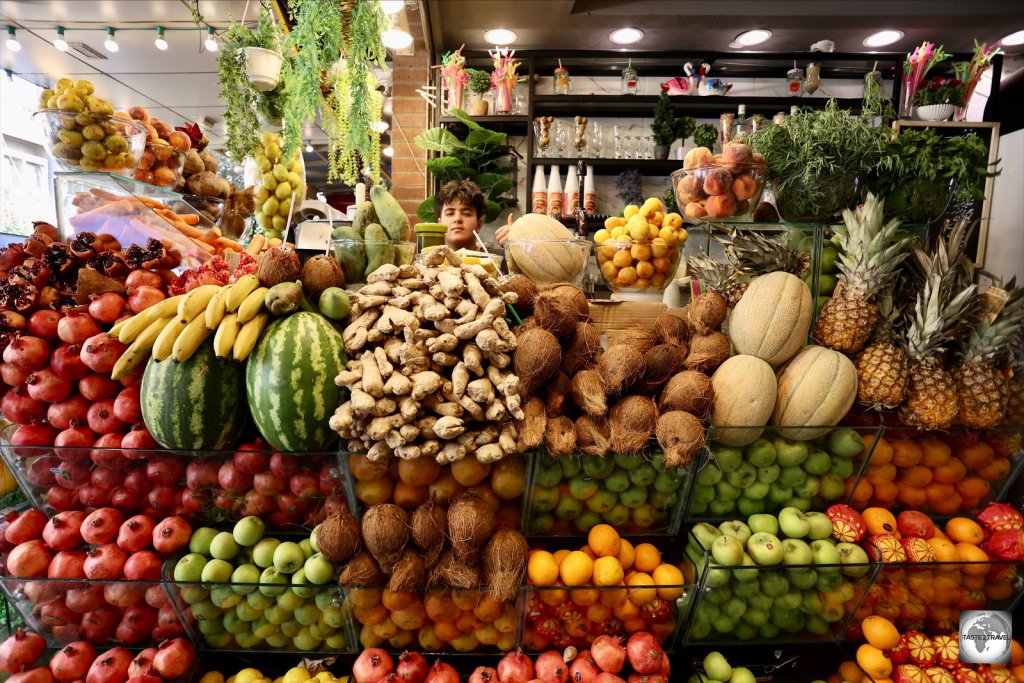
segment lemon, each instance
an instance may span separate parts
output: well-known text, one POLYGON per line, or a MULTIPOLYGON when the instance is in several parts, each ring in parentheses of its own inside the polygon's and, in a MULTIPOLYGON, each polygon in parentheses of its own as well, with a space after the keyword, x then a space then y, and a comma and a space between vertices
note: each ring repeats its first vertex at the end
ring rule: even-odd
POLYGON ((631 204, 626 206, 623 212, 623 216, 627 221, 639 213, 639 207, 631 204))
POLYGON ((300 683, 311 680, 311 677, 309 673, 305 668, 299 667, 293 667, 285 673, 282 679, 282 683, 300 683))
POLYGON ((242 670, 235 674, 235 679, 234 683, 253 683, 263 677, 262 673, 257 669, 251 667, 242 670))
POLYGON ((199 682, 200 683, 224 683, 224 676, 220 672, 212 671, 214 672, 209 672, 203 675, 199 682))
POLYGON ((333 674, 328 671, 324 671, 317 674, 316 680, 325 681, 335 681, 337 680, 333 674))
POLYGON ((610 234, 610 238, 614 240, 620 239, 626 235, 626 230, 625 226, 617 226, 611 230, 610 234))
POLYGON ((287 200, 292 194, 292 186, 287 180, 283 180, 275 187, 275 194, 279 200, 287 200))
POLYGON ((602 228, 597 231, 594 235, 594 239, 596 243, 600 244, 607 240, 610 236, 609 230, 602 228))

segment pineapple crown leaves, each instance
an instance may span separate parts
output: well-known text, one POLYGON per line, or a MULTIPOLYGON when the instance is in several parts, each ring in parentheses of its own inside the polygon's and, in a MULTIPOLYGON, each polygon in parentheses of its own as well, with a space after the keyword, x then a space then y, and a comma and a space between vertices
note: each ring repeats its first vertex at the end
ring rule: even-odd
POLYGON ((872 334, 872 343, 889 343, 900 345, 900 329, 906 321, 904 314, 904 307, 897 304, 892 290, 886 290, 881 293, 875 302, 879 312, 879 320, 872 334))
POLYGON ((840 249, 839 263, 846 289, 851 293, 870 299, 885 289, 891 287, 897 275, 897 267, 909 254, 907 248, 913 237, 896 238, 901 222, 895 219, 883 224, 884 201, 869 192, 864 204, 854 211, 844 210, 844 225, 836 230, 840 249))
POLYGON ((716 235, 711 236, 723 245, 726 256, 739 273, 752 276, 777 271, 789 272, 801 278, 810 267, 810 256, 797 251, 776 240, 769 239, 756 232, 733 229, 729 234, 729 242, 716 235))
POLYGON ((1015 278, 1007 286, 1007 299, 997 316, 991 321, 987 315, 982 315, 978 324, 971 330, 963 348, 962 361, 967 364, 978 363, 998 365, 1007 360, 1013 351, 1014 342, 1024 337, 1021 326, 1024 321, 1024 288, 1015 287, 1015 278))
POLYGON ((978 308, 977 285, 971 284, 956 295, 951 297, 950 289, 939 273, 932 273, 917 296, 912 316, 910 320, 907 335, 908 352, 916 361, 928 363, 945 350, 947 344, 957 336, 965 319, 969 318, 978 308))
POLYGON ((706 255, 690 256, 687 261, 688 272, 710 289, 721 294, 731 284, 737 280, 737 273, 730 267, 706 255))
POLYGON ((978 225, 978 222, 970 222, 965 219, 957 220, 951 227, 947 222, 938 238, 933 251, 929 252, 917 244, 912 245, 913 261, 921 277, 926 280, 932 272, 938 272, 947 283, 958 287, 964 287, 973 282, 974 276, 973 263, 965 254, 968 239, 978 225))

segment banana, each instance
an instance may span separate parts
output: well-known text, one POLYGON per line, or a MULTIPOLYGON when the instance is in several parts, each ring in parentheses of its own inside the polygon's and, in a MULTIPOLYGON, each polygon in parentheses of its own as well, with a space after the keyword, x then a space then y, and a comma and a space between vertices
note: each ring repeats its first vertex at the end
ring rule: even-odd
POLYGON ((118 380, 128 375, 146 360, 150 353, 157 338, 170 321, 171 317, 156 319, 139 335, 118 360, 112 370, 111 379, 118 380))
POLYGON ((233 286, 229 284, 220 289, 209 302, 205 311, 205 323, 208 330, 212 331, 216 330, 221 320, 224 316, 226 312, 225 299, 233 286))
POLYGON ((269 312, 264 310, 251 320, 242 326, 235 339, 232 351, 234 360, 240 362, 245 361, 255 346, 263 330, 268 323, 270 318, 269 312))
POLYGON ((167 298, 147 308, 125 321, 118 334, 119 342, 127 344, 132 343, 153 321, 174 315, 180 303, 184 298, 184 294, 173 297, 167 298))
POLYGON ((205 316, 198 315, 188 323, 175 340, 172 349, 171 358, 178 362, 187 361, 212 332, 205 324, 205 316))
POLYGON ((222 358, 227 358, 231 356, 234 342, 240 328, 237 322, 237 314, 233 313, 228 313, 223 318, 217 328, 214 338, 214 351, 216 356, 222 358))
POLYGON ((177 311, 179 318, 185 323, 189 322, 199 315, 205 312, 210 300, 223 288, 219 285, 201 285, 186 294, 184 299, 180 302, 177 311))
POLYGON ((238 323, 243 325, 255 318, 260 311, 264 310, 265 303, 265 298, 268 288, 264 287, 260 287, 250 293, 237 309, 238 323))
POLYGON ((173 350, 173 346, 175 341, 187 325, 187 322, 182 322, 179 317, 175 316, 169 320, 158 336, 153 346, 152 353, 153 357, 158 361, 162 361, 170 357, 173 350))
POLYGON ((111 338, 119 338, 120 332, 131 318, 126 318, 113 325, 107 334, 111 338))
POLYGON ((226 298, 226 311, 231 312, 236 311, 250 294, 260 286, 258 277, 252 274, 248 274, 239 278, 234 284, 231 291, 226 298))

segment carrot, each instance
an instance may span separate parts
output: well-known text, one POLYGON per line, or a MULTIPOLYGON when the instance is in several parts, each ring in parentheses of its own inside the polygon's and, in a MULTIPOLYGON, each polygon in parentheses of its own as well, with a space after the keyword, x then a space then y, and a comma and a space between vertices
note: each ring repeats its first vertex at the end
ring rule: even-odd
POLYGON ((206 251, 211 254, 216 253, 216 249, 211 245, 198 239, 194 238, 191 240, 197 245, 206 251))
POLYGON ((249 255, 254 257, 261 252, 266 242, 265 235, 260 234, 253 237, 245 251, 249 255))
POLYGON ((214 230, 210 229, 202 232, 199 238, 200 239, 208 244, 215 245, 218 238, 218 235, 215 234, 214 230))
POLYGON ((187 224, 194 226, 198 224, 200 220, 200 216, 197 214, 176 214, 179 218, 181 220, 187 224))

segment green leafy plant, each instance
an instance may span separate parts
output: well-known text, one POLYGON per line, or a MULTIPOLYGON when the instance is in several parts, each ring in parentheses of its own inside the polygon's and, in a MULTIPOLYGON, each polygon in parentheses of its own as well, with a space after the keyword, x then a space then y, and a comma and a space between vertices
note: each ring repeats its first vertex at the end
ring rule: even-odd
POLYGON ((655 144, 662 146, 669 146, 676 140, 685 140, 694 132, 696 125, 693 117, 685 116, 677 118, 673 114, 670 100, 666 92, 663 90, 654 109, 654 117, 651 128, 655 144))
POLYGON ((696 127, 693 133, 693 138, 694 144, 698 147, 705 147, 709 149, 713 148, 718 138, 718 131, 713 124, 705 123, 696 127))
POLYGON ((940 104, 952 104, 956 106, 962 106, 965 92, 965 84, 957 78, 935 78, 923 82, 915 95, 915 103, 919 106, 926 106, 940 104))
MULTIPOLYGON (((462 140, 446 127, 439 127, 426 130, 415 138, 415 144, 428 152, 438 152, 445 155, 428 160, 426 164, 435 178, 443 184, 449 181, 467 179, 477 183, 485 197, 486 209, 483 223, 495 220, 503 208, 515 206, 518 200, 505 194, 513 188, 513 180, 509 177, 516 167, 508 165, 509 155, 518 155, 513 146, 508 143, 506 134, 486 129, 474 121, 464 110, 454 109, 449 113, 468 127, 468 133, 462 140)), ((435 197, 429 197, 420 204, 416 213, 425 223, 436 220, 435 197)))
POLYGON ((468 85, 471 91, 481 96, 488 92, 492 87, 490 73, 480 70, 471 70, 471 74, 468 85))

